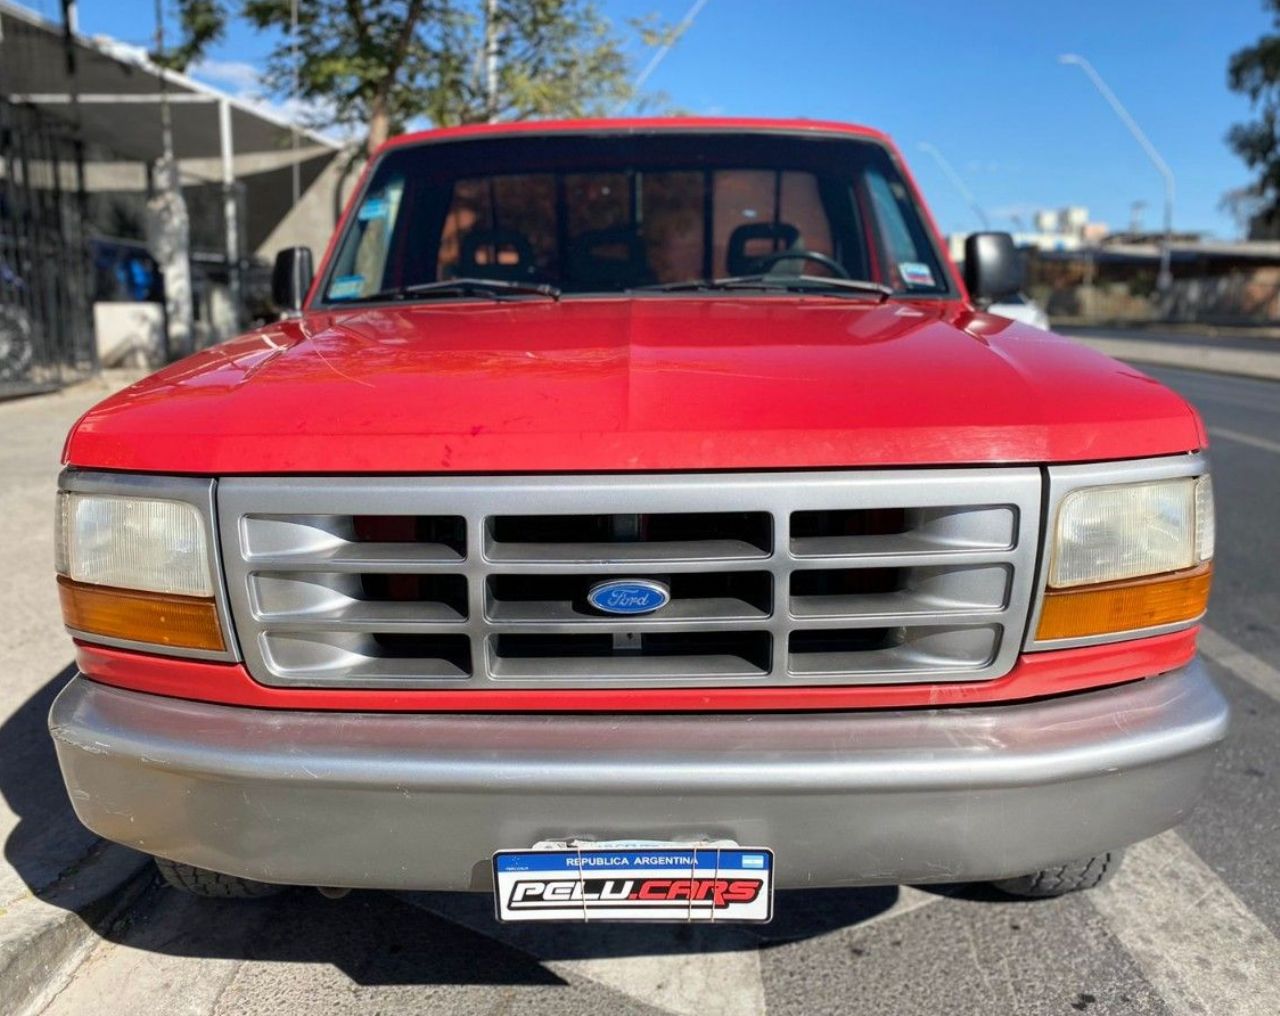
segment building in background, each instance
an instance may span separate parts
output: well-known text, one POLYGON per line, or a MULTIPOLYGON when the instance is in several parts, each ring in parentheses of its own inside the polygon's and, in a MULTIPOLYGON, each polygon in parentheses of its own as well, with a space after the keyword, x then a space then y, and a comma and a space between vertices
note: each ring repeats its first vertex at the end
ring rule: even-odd
MULTIPOLYGON (((1108 224, 1090 221, 1088 208, 1081 206, 1069 206, 1058 210, 1046 209, 1036 211, 1031 218, 1032 229, 1023 229, 1020 222, 1012 232, 1015 242, 1020 248, 1047 251, 1075 251, 1098 245, 1110 235, 1108 224)), ((963 261, 965 234, 951 234, 948 238, 948 246, 952 258, 958 262, 963 261)))
MULTIPOLYGON (((1230 325, 1272 324, 1280 318, 1280 241, 1217 241, 1198 232, 1174 232, 1170 238, 1171 287, 1161 293, 1157 287, 1164 233, 1142 231, 1138 207, 1127 230, 1115 233, 1104 223, 1092 221, 1085 206, 1038 210, 1031 218, 1031 229, 1014 229, 1013 238, 1026 257, 1025 301, 1044 309, 1052 321, 1059 324, 1126 323, 1157 321, 1230 325)), ((948 235, 949 254, 959 263, 963 262, 965 234, 948 235)))
POLYGON ((319 246, 328 238, 357 167, 336 141, 283 120, 275 113, 154 65, 139 48, 102 37, 88 38, 7 0, 0 0, 0 390, 14 391, 53 386, 80 377, 101 362, 131 361, 155 364, 226 337, 248 323, 271 315, 264 270, 278 248, 295 244, 319 246), (148 214, 165 187, 158 168, 164 156, 163 105, 170 109, 172 147, 190 239, 192 334, 176 336, 165 303, 164 273, 148 214))

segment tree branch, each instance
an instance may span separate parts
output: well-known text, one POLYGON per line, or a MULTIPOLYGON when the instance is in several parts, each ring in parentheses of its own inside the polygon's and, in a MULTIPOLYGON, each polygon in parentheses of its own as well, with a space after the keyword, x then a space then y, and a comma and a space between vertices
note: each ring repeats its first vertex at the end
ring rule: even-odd
POLYGON ((357 35, 362 43, 368 42, 368 26, 362 9, 361 0, 347 0, 346 5, 348 13, 356 30, 357 35))

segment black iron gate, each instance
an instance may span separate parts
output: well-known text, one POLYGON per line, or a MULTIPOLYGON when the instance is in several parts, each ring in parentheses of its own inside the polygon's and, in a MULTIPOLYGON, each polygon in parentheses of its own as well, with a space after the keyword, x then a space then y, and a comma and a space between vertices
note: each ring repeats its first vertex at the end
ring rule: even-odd
POLYGON ((84 181, 79 149, 71 128, 31 107, 0 100, 0 397, 55 388, 86 376, 96 367, 92 318, 92 268, 86 230, 84 181))

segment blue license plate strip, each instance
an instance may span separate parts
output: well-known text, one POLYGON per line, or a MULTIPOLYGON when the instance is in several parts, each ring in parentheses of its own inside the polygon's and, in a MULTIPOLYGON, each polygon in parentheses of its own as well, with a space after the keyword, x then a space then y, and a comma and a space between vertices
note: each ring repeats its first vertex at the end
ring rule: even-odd
POLYGON ((570 847, 566 849, 503 850, 493 854, 496 911, 499 921, 647 921, 693 923, 745 922, 764 923, 772 918, 774 856, 769 849, 691 845, 627 847, 570 847))

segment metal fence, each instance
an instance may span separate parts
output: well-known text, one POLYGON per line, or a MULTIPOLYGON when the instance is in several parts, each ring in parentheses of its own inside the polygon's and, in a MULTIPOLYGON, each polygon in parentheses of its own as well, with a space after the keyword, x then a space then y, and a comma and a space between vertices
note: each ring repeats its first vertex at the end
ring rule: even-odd
POLYGON ((0 397, 52 389, 87 376, 96 366, 91 304, 93 279, 87 232, 81 151, 71 126, 0 98, 0 397))

